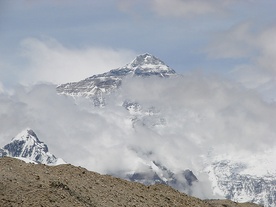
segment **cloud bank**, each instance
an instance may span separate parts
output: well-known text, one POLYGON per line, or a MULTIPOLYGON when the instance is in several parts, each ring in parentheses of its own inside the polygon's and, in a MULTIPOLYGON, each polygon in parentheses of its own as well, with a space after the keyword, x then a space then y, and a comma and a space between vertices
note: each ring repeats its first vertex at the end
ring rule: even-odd
MULTIPOLYGON (((84 166, 92 170, 105 173, 123 170, 132 170, 136 168, 141 160, 150 153, 150 159, 161 161, 164 165, 176 170, 197 168, 196 163, 200 155, 205 154, 212 148, 218 153, 227 153, 240 152, 248 154, 257 153, 262 153, 266 150, 275 147, 275 139, 276 132, 274 126, 276 115, 275 104, 269 104, 261 100, 258 94, 252 91, 241 88, 234 84, 215 77, 206 77, 202 75, 187 75, 180 78, 162 80, 158 79, 136 79, 125 82, 119 94, 114 94, 106 108, 102 109, 92 107, 85 99, 77 106, 71 97, 57 95, 54 85, 41 84, 28 88, 22 86, 17 88, 12 95, 3 93, 0 98, 1 146, 6 143, 22 129, 29 127, 36 131, 39 137, 48 144, 51 152, 74 164, 84 166), (165 119, 165 125, 153 126, 134 125, 131 121, 132 116, 121 105, 125 99, 136 100, 146 109, 154 106, 158 116, 165 119), (137 155, 136 148, 144 153, 137 155)), ((151 122, 151 117, 147 117, 151 122)))

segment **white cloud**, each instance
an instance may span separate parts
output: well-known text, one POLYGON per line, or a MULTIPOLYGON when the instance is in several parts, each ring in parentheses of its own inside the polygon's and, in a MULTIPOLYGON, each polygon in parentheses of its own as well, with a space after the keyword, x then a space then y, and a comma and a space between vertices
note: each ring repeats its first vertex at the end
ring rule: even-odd
POLYGON ((58 95, 56 93, 54 85, 39 84, 28 88, 21 86, 14 89, 13 95, 5 94, 1 94, 0 99, 0 115, 1 147, 20 131, 29 127, 35 131, 41 140, 48 144, 50 151, 57 156, 63 157, 67 161, 77 165, 81 165, 100 172, 105 172, 112 169, 119 166, 125 170, 124 161, 126 155, 121 152, 129 153, 125 145, 125 140, 130 137, 128 129, 120 116, 125 117, 126 110, 113 111, 105 111, 89 109, 88 111, 77 106, 72 98, 58 95), (106 168, 109 161, 114 165, 110 164, 110 169, 106 168), (114 160, 110 159, 114 156, 114 160))
POLYGON ((127 94, 148 105, 158 105, 163 110, 167 117, 169 126, 164 133, 170 134, 176 137, 183 137, 178 140, 185 146, 184 142, 193 140, 192 143, 197 144, 196 140, 205 144, 224 147, 226 143, 233 146, 233 148, 245 150, 253 150, 262 149, 269 146, 269 144, 261 146, 257 143, 273 143, 273 138, 275 131, 271 128, 273 123, 271 113, 274 107, 262 101, 256 92, 244 89, 233 83, 214 77, 209 77, 197 75, 185 76, 182 79, 177 79, 157 81, 152 81, 140 83, 139 79, 137 84, 132 81, 126 88, 127 94))
POLYGON ((169 168, 177 170, 185 168, 195 169, 194 163, 198 161, 198 156, 205 153, 212 147, 218 152, 229 153, 241 151, 258 153, 275 145, 275 136, 276 132, 274 127, 276 112, 275 106, 262 102, 256 93, 242 89, 232 83, 221 79, 195 75, 192 75, 177 79, 165 80, 147 79, 142 82, 138 80, 127 81, 123 86, 121 96, 115 94, 108 106, 104 109, 77 106, 71 98, 57 95, 54 86, 42 84, 29 88, 19 87, 15 90, 13 95, 1 94, 0 101, 0 118, 1 146, 6 143, 22 129, 29 127, 38 133, 39 137, 48 144, 51 152, 76 165, 82 165, 92 170, 106 172, 135 168, 139 162, 139 156, 143 156, 147 153, 152 152, 151 158, 161 162, 169 168), (149 128, 141 127, 132 128, 130 116, 126 110, 118 106, 126 98, 135 99, 141 103, 144 108, 152 106, 156 106, 162 117, 167 121, 165 126, 149 128), (131 149, 142 149, 143 153, 138 155, 131 149))
MULTIPOLYGON (((115 174, 121 172, 128 172, 136 169, 140 166, 143 159, 147 161, 154 160, 161 163, 175 172, 189 168, 197 174, 202 167, 202 160, 201 155, 206 155, 211 148, 216 154, 242 155, 249 156, 261 154, 267 150, 275 148, 275 141, 276 130, 274 126, 276 119, 276 105, 263 102, 255 91, 244 89, 232 82, 216 77, 194 74, 190 74, 180 78, 164 79, 132 79, 124 82, 119 93, 109 98, 107 107, 103 109, 90 106, 88 100, 84 99, 79 101, 80 105, 76 105, 73 99, 69 97, 57 95, 54 85, 39 84, 28 88, 21 86, 14 89, 13 95, 0 93, 0 142, 1 146, 8 143, 10 139, 23 129, 30 127, 36 132, 40 139, 46 143, 52 153, 75 165, 79 165, 98 172, 115 174), (136 100, 145 108, 155 106, 160 116, 166 120, 164 126, 147 127, 138 124, 133 127, 129 113, 120 105, 126 98, 136 100)), ((208 181, 201 177, 205 183, 199 189, 207 189, 208 181)))
POLYGON ((43 39, 43 40, 32 38, 23 40, 22 45, 22 54, 24 58, 26 58, 27 65, 25 66, 24 73, 22 73, 23 83, 34 83, 43 81, 55 83, 63 83, 77 81, 91 76, 95 74, 102 73, 121 66, 132 60, 135 55, 133 51, 122 49, 116 49, 100 47, 74 48, 67 48, 60 43, 53 39, 43 39))

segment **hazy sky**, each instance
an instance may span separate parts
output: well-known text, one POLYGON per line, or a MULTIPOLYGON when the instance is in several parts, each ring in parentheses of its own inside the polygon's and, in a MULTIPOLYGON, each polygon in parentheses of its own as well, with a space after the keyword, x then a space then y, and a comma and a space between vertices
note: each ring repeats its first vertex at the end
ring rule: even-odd
POLYGON ((271 76, 275 77, 276 33, 276 17, 275 13, 276 1, 272 0, 135 0, 95 0, 91 1, 81 0, 77 1, 69 0, 19 0, 15 1, 0 0, 0 80, 6 88, 18 83, 28 84, 41 81, 60 83, 79 80, 123 65, 134 59, 135 55, 148 52, 158 57, 179 73, 187 71, 202 70, 208 72, 217 72, 225 74, 230 77, 234 77, 250 86, 268 82, 271 76))

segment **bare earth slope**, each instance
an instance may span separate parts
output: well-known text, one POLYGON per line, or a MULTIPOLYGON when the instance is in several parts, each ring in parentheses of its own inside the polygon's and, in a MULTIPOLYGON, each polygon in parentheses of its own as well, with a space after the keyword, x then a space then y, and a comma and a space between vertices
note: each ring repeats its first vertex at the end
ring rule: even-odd
POLYGON ((101 175, 97 173, 89 171, 83 168, 70 165, 49 166, 38 164, 28 164, 22 161, 12 158, 5 157, 0 159, 0 207, 21 207, 38 206, 42 207, 61 206, 67 207, 76 206, 80 207, 85 206, 97 207, 128 206, 140 206, 159 207, 166 206, 170 207, 177 206, 188 206, 209 207, 213 206, 236 207, 255 207, 258 205, 252 204, 239 204, 229 201, 205 201, 192 197, 186 195, 175 190, 170 187, 163 185, 146 186, 138 183, 126 181, 121 179, 112 177, 107 175, 101 175))

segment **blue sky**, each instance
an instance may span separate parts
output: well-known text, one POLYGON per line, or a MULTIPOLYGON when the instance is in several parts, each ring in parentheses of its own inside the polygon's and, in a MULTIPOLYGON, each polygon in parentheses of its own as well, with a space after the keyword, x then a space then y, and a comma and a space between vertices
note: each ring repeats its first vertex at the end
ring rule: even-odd
POLYGON ((114 0, 96 1, 51 0, 47 1, 21 0, 16 1, 0 0, 0 76, 3 87, 9 87, 18 84, 30 84, 43 81, 59 84, 70 81, 74 81, 124 65, 133 59, 138 54, 148 52, 160 58, 179 73, 190 71, 203 71, 207 73, 220 73, 233 77, 249 86, 259 85, 271 81, 271 77, 275 77, 276 49, 276 17, 275 13, 276 1, 272 0, 259 1, 255 0, 207 0, 114 0))

